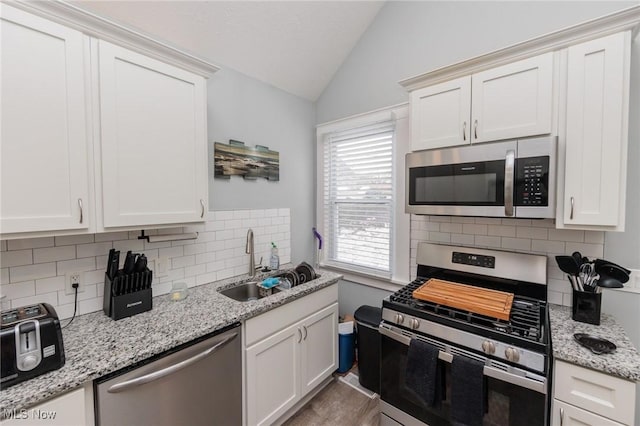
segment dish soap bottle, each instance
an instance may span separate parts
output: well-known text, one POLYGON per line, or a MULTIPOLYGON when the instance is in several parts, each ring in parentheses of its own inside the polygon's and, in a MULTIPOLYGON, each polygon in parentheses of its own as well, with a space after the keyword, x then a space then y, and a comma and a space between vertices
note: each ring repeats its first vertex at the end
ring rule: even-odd
POLYGON ((272 246, 271 250, 270 263, 270 269, 275 270, 279 269, 279 261, 278 250, 275 244, 276 243, 271 242, 272 246))

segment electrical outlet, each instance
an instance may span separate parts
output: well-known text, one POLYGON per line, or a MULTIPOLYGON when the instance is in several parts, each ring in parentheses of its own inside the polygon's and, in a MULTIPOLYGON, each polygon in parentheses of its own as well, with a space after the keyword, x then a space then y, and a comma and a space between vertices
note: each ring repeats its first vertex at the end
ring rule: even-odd
POLYGON ((78 283, 78 293, 84 292, 84 272, 70 272, 66 274, 66 278, 65 295, 74 295, 75 291, 72 285, 78 283))

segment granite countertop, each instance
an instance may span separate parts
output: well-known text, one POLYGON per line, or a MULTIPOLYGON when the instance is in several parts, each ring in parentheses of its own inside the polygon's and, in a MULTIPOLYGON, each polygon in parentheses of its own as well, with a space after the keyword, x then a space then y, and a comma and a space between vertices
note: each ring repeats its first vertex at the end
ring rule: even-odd
POLYGON ((601 322, 599 326, 575 321, 571 319, 571 308, 550 304, 549 308, 551 325, 551 333, 553 356, 557 359, 632 381, 640 382, 640 354, 628 337, 623 329, 611 315, 601 314, 601 322), (609 354, 596 355, 586 348, 577 343, 573 337, 573 333, 584 333, 609 340, 618 347, 613 353, 609 354))
MULTIPOLYGON (((322 275, 315 280, 255 301, 238 302, 220 294, 217 290, 227 288, 244 281, 249 281, 247 277, 237 277, 189 288, 187 298, 181 301, 171 301, 167 294, 154 297, 152 310, 127 318, 115 321, 108 317, 101 311, 76 317, 69 327, 63 330, 66 364, 61 368, 0 391, 0 406, 4 410, 18 410, 36 404, 63 392, 77 387, 105 375, 119 370, 237 322, 253 317, 335 283, 340 279, 341 275, 327 271, 317 271, 322 275)), ((253 280, 261 279, 270 274, 259 274, 253 280)))

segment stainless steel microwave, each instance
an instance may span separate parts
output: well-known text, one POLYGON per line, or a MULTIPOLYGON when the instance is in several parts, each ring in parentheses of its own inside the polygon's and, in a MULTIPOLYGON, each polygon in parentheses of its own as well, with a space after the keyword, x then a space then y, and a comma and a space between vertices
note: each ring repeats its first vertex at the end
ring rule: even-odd
POLYGON ((406 155, 406 212, 416 214, 493 217, 541 218, 555 218, 555 184, 557 137, 538 137, 525 139, 415 152, 406 155))

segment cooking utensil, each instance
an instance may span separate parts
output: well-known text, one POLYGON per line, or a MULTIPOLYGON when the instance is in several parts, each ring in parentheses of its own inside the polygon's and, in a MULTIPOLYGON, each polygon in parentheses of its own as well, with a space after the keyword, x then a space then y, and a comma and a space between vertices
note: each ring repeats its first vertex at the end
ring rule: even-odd
POLYGON ((137 258, 134 269, 135 272, 143 272, 146 270, 147 264, 147 259, 146 255, 142 254, 137 258))
POLYGON ((605 288, 623 288, 624 286, 620 281, 613 277, 609 276, 605 274, 601 274, 600 277, 597 282, 597 286, 605 288))
POLYGON ((134 272, 135 265, 136 259, 137 254, 133 254, 132 251, 128 251, 126 255, 125 262, 124 261, 123 271, 125 275, 128 275, 134 272))
POLYGON ((598 266, 596 266, 596 271, 601 275, 605 275, 614 278, 622 283, 626 283, 629 279, 629 271, 622 267, 618 265, 612 263, 602 264, 602 263, 598 266))
MULTIPOLYGON (((585 259, 579 251, 574 251, 571 256, 575 259, 577 264, 580 266, 585 263, 584 260, 585 259)), ((587 261, 588 263, 588 260, 587 261)))
POLYGON ((598 355, 611 353, 617 349, 616 345, 609 341, 598 337, 582 333, 577 333, 572 336, 581 345, 592 351, 594 354, 598 355))
POLYGON ((579 292, 580 291, 584 291, 583 285, 580 279, 579 280, 580 266, 576 260, 573 256, 556 256, 555 258, 559 268, 564 272, 568 274, 576 277, 579 292))
POLYGON ((614 263, 603 259, 597 259, 593 262, 595 263, 596 270, 606 265, 614 265, 620 268, 629 275, 631 272, 630 270, 614 263))

